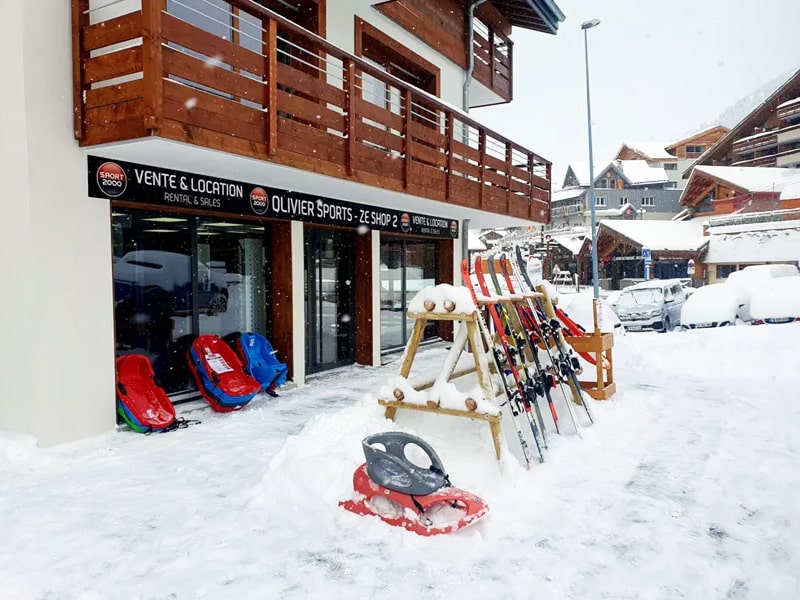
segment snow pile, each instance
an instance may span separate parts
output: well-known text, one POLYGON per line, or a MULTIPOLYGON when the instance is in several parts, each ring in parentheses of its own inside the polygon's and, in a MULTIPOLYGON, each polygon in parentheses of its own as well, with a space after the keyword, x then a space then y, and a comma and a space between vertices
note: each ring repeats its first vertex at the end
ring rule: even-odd
POLYGON ((466 315, 474 313, 476 309, 470 293, 466 287, 447 284, 437 284, 439 285, 425 287, 416 294, 408 304, 408 313, 425 313, 466 315))
MULTIPOLYGON (((246 600, 268 598, 480 598, 679 598, 796 599, 800 588, 800 441, 797 436, 800 339, 800 323, 754 327, 733 327, 615 337, 615 379, 618 391, 609 402, 591 402, 596 424, 583 428, 583 438, 548 430, 547 461, 528 471, 519 464, 517 431, 503 406, 503 460, 496 461, 490 428, 480 421, 400 409, 394 422, 386 420, 373 392, 397 370, 397 364, 371 368, 356 366, 317 376, 306 386, 231 414, 202 413, 200 425, 150 437, 123 431, 53 448, 33 448, 29 441, 0 433, 0 457, 15 445, 15 461, 0 463, 0 586, 3 598, 233 598, 246 600), (361 443, 367 435, 390 430, 407 431, 428 441, 441 458, 453 484, 486 500, 491 512, 477 524, 454 534, 428 538, 340 509, 338 502, 353 496, 352 473, 365 461, 361 443)), ((418 357, 423 364, 441 364, 448 351, 429 346, 418 357)), ((553 396, 564 431, 569 420, 560 389, 553 396)))

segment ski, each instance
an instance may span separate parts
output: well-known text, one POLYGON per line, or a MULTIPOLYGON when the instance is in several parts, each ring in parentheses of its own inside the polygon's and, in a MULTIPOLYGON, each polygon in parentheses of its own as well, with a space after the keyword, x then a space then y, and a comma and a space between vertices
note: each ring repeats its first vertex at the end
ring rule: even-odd
MULTIPOLYGON (((517 350, 516 345, 511 343, 505 332, 505 328, 498 307, 502 305, 495 300, 487 305, 493 323, 500 343, 503 348, 507 358, 507 364, 521 398, 526 417, 529 423, 530 428, 542 462, 544 458, 539 438, 538 428, 535 419, 532 415, 529 393, 516 365, 517 357, 524 365, 524 354, 517 350)), ((481 257, 476 257, 475 264, 475 273, 481 293, 491 299, 492 295, 485 280, 481 257)), ((513 337, 513 330, 509 333, 513 337)))
MULTIPOLYGON (((540 396, 545 397, 545 390, 543 386, 543 381, 538 372, 536 376, 532 375, 525 359, 525 346, 529 349, 534 361, 536 357, 536 348, 531 342, 530 333, 515 301, 512 297, 510 302, 512 309, 508 310, 503 302, 499 304, 499 310, 508 330, 509 338, 514 342, 520 361, 520 365, 525 378, 524 384, 527 398, 533 406, 540 427, 543 445, 547 449, 545 426, 538 400, 540 396)), ((503 290, 497 275, 495 264, 497 259, 493 258, 487 261, 489 274, 498 295, 503 296, 503 290)), ((513 289, 509 288, 508 293, 513 294, 513 289)), ((557 421, 555 421, 556 430, 558 430, 557 421)))
MULTIPOLYGON (((560 377, 566 381, 571 389, 576 403, 583 406, 591 423, 595 422, 591 410, 582 393, 580 383, 577 377, 581 369, 578 359, 567 345, 561 330, 561 323, 556 317, 551 304, 551 310, 547 311, 545 304, 538 295, 533 299, 539 315, 539 321, 543 334, 553 340, 558 353, 557 357, 550 357, 556 359, 553 363, 560 377)), ((520 247, 516 246, 516 253, 521 273, 531 291, 537 291, 526 271, 520 247)))
MULTIPOLYGON (((556 432, 560 433, 557 413, 550 390, 555 387, 557 380, 554 375, 546 371, 539 358, 539 342, 545 344, 535 319, 533 308, 530 303, 530 299, 525 297, 524 292, 521 286, 517 286, 528 306, 519 306, 517 309, 520 319, 528 334, 527 339, 533 357, 539 390, 544 394, 553 419, 556 432)), ((515 287, 511 279, 512 270, 509 262, 505 255, 501 255, 500 260, 501 271, 510 294, 516 293, 515 287)))
POLYGON ((469 290, 477 310, 478 320, 478 325, 485 343, 493 358, 497 374, 501 381, 502 387, 506 400, 504 404, 508 405, 512 415, 512 419, 517 433, 523 455, 528 469, 532 468, 533 462, 528 445, 519 422, 521 400, 519 390, 511 388, 504 373, 501 350, 496 347, 482 315, 481 308, 472 280, 469 259, 463 258, 461 266, 463 283, 469 290))

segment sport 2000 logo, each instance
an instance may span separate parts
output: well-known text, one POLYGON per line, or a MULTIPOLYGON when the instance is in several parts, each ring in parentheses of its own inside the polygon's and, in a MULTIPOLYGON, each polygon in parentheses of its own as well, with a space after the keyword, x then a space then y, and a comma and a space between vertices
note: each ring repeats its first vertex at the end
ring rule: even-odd
POLYGON ((123 168, 116 163, 112 162, 104 162, 98 169, 96 175, 96 179, 98 186, 103 193, 109 197, 114 198, 121 196, 125 192, 127 185, 127 177, 123 168))
POLYGON ((261 215, 265 214, 269 207, 269 198, 267 193, 262 187, 255 187, 250 194, 250 205, 255 214, 261 215))

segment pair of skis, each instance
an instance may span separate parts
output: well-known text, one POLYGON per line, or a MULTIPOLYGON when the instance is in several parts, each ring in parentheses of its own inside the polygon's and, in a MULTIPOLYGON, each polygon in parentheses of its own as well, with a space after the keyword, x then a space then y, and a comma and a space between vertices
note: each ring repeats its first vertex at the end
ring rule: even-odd
MULTIPOLYGON (((504 256, 497 261, 476 259, 475 269, 477 282, 483 296, 480 302, 477 296, 468 260, 462 261, 462 276, 477 306, 486 306, 498 339, 497 345, 482 318, 478 321, 486 344, 491 351, 517 431, 526 461, 531 465, 530 454, 519 421, 520 415, 524 414, 538 451, 540 462, 544 460, 543 449, 547 449, 546 428, 539 403, 540 398, 546 399, 556 431, 560 433, 558 416, 551 392, 560 382, 568 384, 573 395, 572 403, 560 385, 569 414, 576 431, 580 436, 580 426, 572 406, 573 402, 584 406, 591 422, 593 418, 587 403, 583 399, 576 373, 579 363, 564 340, 556 318, 548 318, 545 306, 524 269, 524 262, 519 262, 523 268, 518 270, 504 256), (498 263, 509 294, 515 294, 515 288, 524 290, 523 278, 527 281, 530 292, 517 297, 505 295, 499 280, 496 265, 498 263), (543 365, 538 354, 540 343, 550 359, 550 365, 543 365), (486 279, 487 269, 495 288, 495 293, 490 292, 486 279), (526 352, 531 356, 533 363, 531 370, 526 359, 526 352), (518 281, 515 287, 512 276, 518 281), (551 348, 556 349, 556 354, 551 353, 551 348)), ((521 261, 519 249, 517 258, 521 261)))

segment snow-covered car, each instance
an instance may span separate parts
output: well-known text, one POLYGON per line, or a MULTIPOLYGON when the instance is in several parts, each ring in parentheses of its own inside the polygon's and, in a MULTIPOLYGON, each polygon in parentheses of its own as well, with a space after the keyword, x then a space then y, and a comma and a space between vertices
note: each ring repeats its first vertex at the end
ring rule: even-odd
MULTIPOLYGON (((192 309, 191 259, 189 255, 165 251, 149 250, 139 250, 127 253, 118 259, 113 266, 115 300, 117 304, 128 302, 134 304, 136 310, 147 312, 154 310, 176 314, 189 314, 192 309)), ((228 293, 226 275, 201 263, 198 267, 198 303, 200 310, 212 314, 227 311, 228 293)))
POLYGON ((800 321, 800 276, 775 278, 766 282, 755 291, 750 301, 750 313, 753 325, 769 323, 784 323, 794 321, 800 321))
POLYGON ((750 305, 753 294, 766 282, 773 279, 798 275, 798 269, 792 264, 775 264, 773 265, 752 265, 730 274, 725 281, 726 285, 735 286, 736 292, 740 299, 739 318, 745 321, 751 321, 751 312, 750 305))
POLYGON ((654 330, 665 332, 680 324, 681 309, 687 297, 684 287, 678 278, 668 280, 652 280, 639 283, 624 289, 620 294, 616 304, 616 312, 625 329, 631 331, 654 330))
POLYGON ((722 283, 708 285, 695 289, 682 307, 680 321, 682 329, 690 329, 726 326, 735 324, 739 306, 739 298, 733 288, 722 283))

